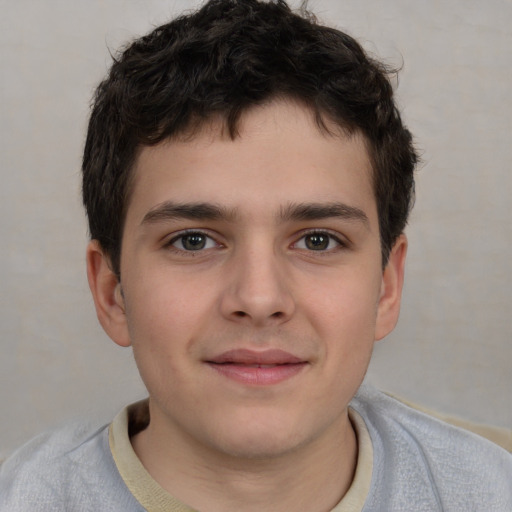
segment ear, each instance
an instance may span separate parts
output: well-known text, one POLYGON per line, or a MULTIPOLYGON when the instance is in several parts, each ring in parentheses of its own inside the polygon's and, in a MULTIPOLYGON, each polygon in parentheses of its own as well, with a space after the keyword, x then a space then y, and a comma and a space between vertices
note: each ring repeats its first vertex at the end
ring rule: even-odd
POLYGON ((92 240, 87 247, 86 253, 88 282, 94 300, 97 316, 101 325, 105 331, 114 342, 121 346, 127 347, 131 344, 126 319, 124 299, 122 295, 121 285, 117 277, 111 268, 110 259, 104 252, 97 240, 92 240))
POLYGON ((405 234, 401 234, 395 243, 390 253, 388 262, 383 272, 381 286, 381 292, 378 305, 375 339, 380 340, 390 333, 394 328, 398 320, 403 286, 405 264, 407 249, 407 239, 405 234))

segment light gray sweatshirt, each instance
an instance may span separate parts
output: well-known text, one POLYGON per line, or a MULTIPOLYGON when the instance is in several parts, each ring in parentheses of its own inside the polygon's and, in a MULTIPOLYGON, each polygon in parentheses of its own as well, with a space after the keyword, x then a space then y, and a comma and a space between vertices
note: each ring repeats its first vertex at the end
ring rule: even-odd
MULTIPOLYGON (((417 512, 421 511, 470 512, 512 512, 512 455, 487 440, 439 421, 413 409, 367 385, 363 385, 350 406, 360 414, 368 430, 373 448, 373 467, 370 489, 361 512, 417 512)), ((0 468, 0 512, 101 511, 140 512, 145 510, 129 491, 118 471, 109 447, 108 426, 92 431, 83 426, 75 426, 37 437, 13 454, 0 468)))

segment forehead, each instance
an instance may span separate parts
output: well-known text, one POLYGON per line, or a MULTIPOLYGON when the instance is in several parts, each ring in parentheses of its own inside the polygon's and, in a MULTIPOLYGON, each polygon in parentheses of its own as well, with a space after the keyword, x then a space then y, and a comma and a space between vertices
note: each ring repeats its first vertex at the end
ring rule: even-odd
POLYGON ((277 101, 251 110, 242 115, 239 126, 239 135, 233 139, 225 132, 223 123, 218 120, 211 121, 192 134, 164 142, 156 146, 142 148, 136 160, 127 217, 140 221, 151 208, 166 201, 215 203, 243 214, 274 213, 292 203, 344 203, 364 210, 370 219, 376 213, 370 161, 363 136, 356 133, 349 136, 333 124, 328 131, 320 129, 310 110, 292 102, 277 101))

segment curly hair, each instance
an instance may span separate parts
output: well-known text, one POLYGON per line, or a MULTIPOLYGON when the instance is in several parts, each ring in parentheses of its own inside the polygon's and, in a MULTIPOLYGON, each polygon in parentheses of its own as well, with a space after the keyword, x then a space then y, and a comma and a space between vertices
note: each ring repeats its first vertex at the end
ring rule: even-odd
POLYGON ((94 97, 83 158, 83 199, 88 217, 91 238, 97 239, 110 260, 115 273, 120 276, 120 256, 123 226, 130 195, 132 168, 139 149, 199 129, 203 123, 215 117, 221 119, 232 139, 238 136, 238 123, 241 115, 250 108, 280 97, 296 100, 312 111, 320 129, 327 130, 326 120, 333 122, 346 133, 361 132, 365 138, 372 166, 373 184, 378 212, 383 266, 394 243, 405 227, 414 196, 414 170, 417 160, 410 133, 403 124, 393 98, 394 94, 389 78, 391 72, 384 65, 369 57, 354 39, 341 31, 322 25, 304 8, 294 13, 284 0, 210 0, 200 9, 161 26, 127 46, 114 61, 107 77, 98 87, 94 97))

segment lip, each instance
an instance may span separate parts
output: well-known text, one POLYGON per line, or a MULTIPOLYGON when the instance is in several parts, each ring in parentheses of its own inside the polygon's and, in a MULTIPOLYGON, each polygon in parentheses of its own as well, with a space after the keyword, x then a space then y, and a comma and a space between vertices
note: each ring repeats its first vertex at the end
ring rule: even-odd
POLYGON ((289 379, 303 371, 308 364, 307 361, 287 352, 277 349, 273 349, 262 351, 256 351, 245 349, 235 349, 220 354, 209 360, 205 361, 209 366, 221 375, 227 378, 246 385, 263 386, 274 385, 289 379))

